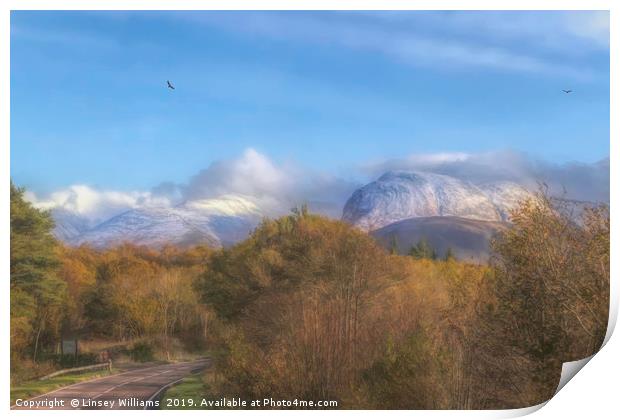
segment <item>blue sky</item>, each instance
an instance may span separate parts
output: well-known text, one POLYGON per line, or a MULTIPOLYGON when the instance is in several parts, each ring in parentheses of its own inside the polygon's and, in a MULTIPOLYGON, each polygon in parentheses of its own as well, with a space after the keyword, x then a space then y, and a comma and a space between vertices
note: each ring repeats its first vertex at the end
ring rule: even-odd
POLYGON ((218 162, 239 162, 251 151, 275 165, 306 167, 308 171, 343 176, 368 164, 409 157, 460 153, 475 156, 495 151, 515 151, 556 166, 575 161, 591 163, 609 156, 609 21, 607 12, 11 12, 11 174, 14 181, 41 195, 78 184, 111 191, 147 191, 163 182, 181 184, 218 162), (166 88, 167 78, 177 86, 174 92, 166 88), (566 96, 561 89, 574 90, 566 96))

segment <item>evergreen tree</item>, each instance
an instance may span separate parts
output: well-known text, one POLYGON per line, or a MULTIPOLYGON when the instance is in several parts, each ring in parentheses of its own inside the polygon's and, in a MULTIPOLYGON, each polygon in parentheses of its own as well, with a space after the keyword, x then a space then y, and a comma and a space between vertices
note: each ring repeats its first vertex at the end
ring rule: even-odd
MULTIPOLYGON (((65 284, 57 275, 59 263, 56 252, 56 242, 51 233, 54 225, 49 212, 41 211, 35 208, 23 198, 24 190, 16 187, 11 181, 10 192, 10 240, 11 244, 10 259, 11 314, 20 314, 12 321, 11 332, 16 345, 21 342, 31 348, 35 362, 42 344, 55 338, 60 323, 65 293, 65 284)), ((25 348, 12 348, 16 351, 25 352, 25 348)))
POLYGON ((416 259, 430 259, 434 260, 438 258, 435 250, 431 247, 426 238, 422 238, 417 244, 411 247, 409 254, 412 257, 416 259))
POLYGON ((396 237, 396 236, 393 235, 390 240, 390 245, 389 249, 391 254, 394 255, 398 255, 399 253, 398 249, 399 249, 398 245, 398 241, 396 237))

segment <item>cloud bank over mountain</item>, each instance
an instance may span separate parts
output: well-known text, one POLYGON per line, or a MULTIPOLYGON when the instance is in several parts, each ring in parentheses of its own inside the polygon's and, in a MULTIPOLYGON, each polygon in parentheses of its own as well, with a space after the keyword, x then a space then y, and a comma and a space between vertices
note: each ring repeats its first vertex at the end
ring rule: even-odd
POLYGON ((97 189, 86 185, 76 184, 63 189, 55 191, 47 195, 39 195, 27 190, 24 197, 38 208, 47 210, 60 209, 83 217, 95 222, 104 220, 129 209, 144 207, 165 207, 171 204, 169 198, 165 196, 146 191, 131 191, 127 192, 97 189))
POLYGON ((491 182, 508 181, 517 183, 535 191, 541 183, 546 184, 551 194, 560 196, 565 194, 566 198, 576 200, 609 203, 609 157, 594 163, 571 162, 562 164, 556 164, 533 158, 526 154, 512 151, 494 151, 484 153, 471 154, 465 153, 449 153, 414 155, 400 159, 392 159, 363 165, 359 170, 372 178, 377 178, 386 172, 398 170, 408 170, 430 172, 450 176, 479 184, 491 182))
POLYGON ((268 216, 277 216, 290 211, 291 207, 306 203, 314 210, 335 217, 340 217, 344 202, 352 192, 360 185, 359 181, 353 181, 354 177, 347 179, 301 167, 292 162, 277 163, 254 149, 250 148, 244 151, 242 155, 234 159, 216 161, 190 178, 186 184, 163 183, 151 190, 150 194, 154 197, 162 196, 171 202, 179 202, 212 199, 227 195, 237 195, 248 197, 268 216))
POLYGON ((609 158, 592 164, 578 163, 555 164, 532 158, 525 154, 511 151, 497 151, 473 154, 466 153, 417 154, 408 157, 367 163, 347 169, 347 178, 302 167, 292 162, 280 163, 254 149, 248 149, 235 159, 216 161, 190 178, 186 183, 163 182, 148 191, 116 191, 100 189, 78 184, 44 195, 27 192, 27 198, 39 208, 61 210, 77 215, 95 224, 131 209, 147 208, 170 208, 185 203, 219 198, 225 196, 239 196, 253 202, 264 215, 274 217, 288 213, 293 206, 308 203, 312 211, 339 218, 346 201, 356 189, 390 171, 420 171, 449 176, 477 184, 492 182, 511 181, 530 189, 537 189, 539 184, 544 182, 553 195, 564 195, 570 199, 598 202, 609 202, 609 158))

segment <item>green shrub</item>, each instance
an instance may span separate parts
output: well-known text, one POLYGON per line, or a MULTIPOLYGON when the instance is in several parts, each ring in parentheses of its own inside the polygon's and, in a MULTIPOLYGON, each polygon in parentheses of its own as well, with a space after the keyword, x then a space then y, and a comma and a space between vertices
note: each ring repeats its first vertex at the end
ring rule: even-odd
POLYGON ((144 341, 140 341, 135 343, 129 351, 129 355, 134 361, 141 362, 145 362, 154 360, 154 354, 152 344, 144 341))

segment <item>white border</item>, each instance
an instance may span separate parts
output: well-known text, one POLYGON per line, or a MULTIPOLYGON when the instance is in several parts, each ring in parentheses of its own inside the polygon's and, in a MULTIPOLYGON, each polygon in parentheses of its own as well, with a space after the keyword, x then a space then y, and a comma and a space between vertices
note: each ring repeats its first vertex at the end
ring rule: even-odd
MULTIPOLYGON (((4 0, 0 5, 0 84, 2 92, 0 106, 0 169, 5 180, 0 185, 0 207, 4 217, 0 225, 1 277, 8 288, 9 270, 9 192, 10 120, 9 116, 10 96, 9 62, 10 58, 10 10, 245 10, 384 10, 388 9, 417 10, 611 10, 611 139, 620 139, 620 128, 613 116, 620 115, 617 104, 618 88, 614 75, 618 73, 618 32, 620 7, 614 1, 594 0, 590 1, 572 0, 512 0, 494 1, 472 0, 421 0, 417 1, 395 0, 360 0, 356 1, 310 0, 283 1, 279 0, 240 0, 218 1, 183 0, 176 1, 156 0, 4 0)), ((541 410, 533 415, 537 418, 581 418, 585 416, 597 418, 612 418, 618 413, 617 386, 619 343, 616 337, 610 340, 583 372, 579 373, 579 379, 571 382, 541 410)), ((524 415, 537 409, 475 412, 457 411, 353 411, 321 412, 321 416, 355 418, 386 415, 407 418, 418 416, 425 418, 500 418, 524 415)), ((0 348, 4 363, 0 363, 2 387, 6 400, 5 409, 11 416, 29 418, 44 416, 52 418, 82 416, 83 412, 61 412, 9 411, 9 311, 9 295, 6 291, 2 295, 4 344, 0 348)), ((282 411, 212 411, 175 413, 175 415, 191 416, 240 417, 249 415, 262 418, 288 416, 293 413, 282 411)), ((612 240, 612 285, 611 296, 612 308, 608 340, 617 317, 619 297, 616 276, 619 253, 617 243, 612 240)), ((617 183, 619 174, 615 166, 618 159, 618 147, 612 142, 610 146, 611 174, 611 201, 612 219, 616 220, 617 183)), ((293 414, 302 418, 314 417, 318 413, 310 411, 302 412, 298 411, 293 414)), ((149 416, 158 417, 170 416, 163 411, 151 411, 149 416)), ((109 413, 90 411, 88 415, 93 417, 108 416, 109 413)), ((612 238, 618 238, 618 226, 612 222, 612 238)), ((132 416, 133 411, 115 412, 115 416, 132 416)))

